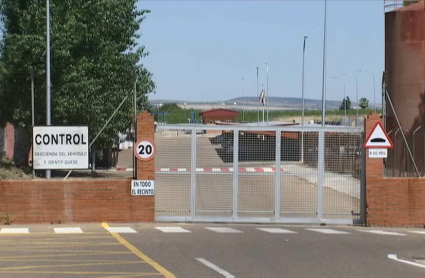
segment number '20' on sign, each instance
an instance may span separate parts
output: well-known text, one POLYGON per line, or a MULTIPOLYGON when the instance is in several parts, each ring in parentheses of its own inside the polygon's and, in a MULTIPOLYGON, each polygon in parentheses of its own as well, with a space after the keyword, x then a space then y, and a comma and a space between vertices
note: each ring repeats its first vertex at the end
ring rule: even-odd
POLYGON ((134 154, 137 159, 144 161, 148 161, 154 158, 157 150, 156 145, 154 141, 150 139, 140 139, 142 140, 138 140, 136 144, 135 143, 134 154))

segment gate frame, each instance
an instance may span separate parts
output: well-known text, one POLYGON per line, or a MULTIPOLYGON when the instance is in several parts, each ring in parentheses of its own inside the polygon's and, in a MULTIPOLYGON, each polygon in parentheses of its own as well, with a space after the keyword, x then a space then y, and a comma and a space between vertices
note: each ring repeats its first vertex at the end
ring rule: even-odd
POLYGON ((364 130, 363 126, 350 127, 344 126, 318 127, 320 126, 283 126, 225 125, 221 126, 213 125, 192 124, 188 125, 180 124, 168 124, 164 125, 157 125, 156 130, 191 130, 191 162, 190 179, 191 183, 190 204, 190 216, 155 216, 155 222, 183 222, 187 223, 200 222, 213 223, 211 222, 232 223, 258 223, 271 224, 275 223, 288 224, 321 224, 360 225, 365 223, 365 213, 366 209, 365 192, 365 153, 362 147, 364 136, 364 130), (281 136, 282 132, 318 132, 318 157, 317 204, 317 217, 313 218, 282 218, 280 214, 281 175, 280 171, 275 171, 275 210, 274 218, 260 217, 238 217, 238 189, 239 167, 239 131, 272 131, 276 132, 276 156, 275 163, 276 169, 280 169, 281 165, 281 136), (196 216, 196 169, 197 147, 197 130, 210 130, 221 131, 226 130, 233 130, 233 156, 232 217, 214 217, 196 216), (360 193, 360 219, 329 219, 323 218, 323 194, 325 167, 325 132, 352 133, 358 133, 360 137, 359 146, 361 158, 361 163, 359 187, 360 193))

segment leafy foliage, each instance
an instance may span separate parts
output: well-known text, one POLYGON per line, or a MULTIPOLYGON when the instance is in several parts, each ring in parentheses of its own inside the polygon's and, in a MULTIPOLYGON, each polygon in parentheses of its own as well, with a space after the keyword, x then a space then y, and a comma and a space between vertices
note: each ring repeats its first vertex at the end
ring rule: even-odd
MULTIPOLYGON (((114 135, 129 128, 133 119, 132 107, 134 83, 137 77, 137 109, 149 109, 147 94, 153 91, 155 86, 152 80, 152 75, 139 61, 148 54, 136 41, 140 36, 138 32, 141 23, 149 11, 136 9, 136 0, 112 0, 106 1, 64 0, 62 1, 50 1, 51 51, 51 105, 52 125, 88 125, 92 139, 100 130, 121 102, 127 98, 111 122, 104 130, 96 143, 99 148, 104 147, 114 135)), ((46 44, 45 40, 46 28, 46 0, 2 0, 0 6, 1 23, 3 34, 0 45, 0 124, 8 122, 27 127, 31 127, 31 70, 34 74, 35 94, 35 125, 45 124, 46 106, 46 44)))
POLYGON ((411 4, 417 3, 421 0, 403 0, 403 6, 407 6, 411 4))
POLYGON ((339 107, 340 110, 350 110, 351 108, 351 101, 349 97, 347 96, 348 97, 344 98, 340 106, 339 107))
POLYGON ((368 99, 363 97, 363 99, 362 97, 359 101, 359 106, 361 109, 365 109, 368 108, 369 101, 368 99))
POLYGON ((183 109, 179 107, 176 103, 164 103, 166 104, 162 105, 161 110, 163 111, 170 112, 176 110, 178 111, 183 110, 183 109))

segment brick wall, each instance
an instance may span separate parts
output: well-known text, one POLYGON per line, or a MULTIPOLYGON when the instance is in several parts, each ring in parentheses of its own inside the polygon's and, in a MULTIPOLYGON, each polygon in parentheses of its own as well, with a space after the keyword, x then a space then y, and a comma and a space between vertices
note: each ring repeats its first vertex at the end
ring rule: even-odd
MULTIPOLYGON (((21 181, 12 180, 0 181, 0 217, 10 214, 13 223, 51 223, 96 222, 153 222, 155 210, 154 205, 155 196, 131 196, 130 191, 131 180, 43 180, 21 181)), ((153 118, 148 112, 144 112, 138 116, 137 130, 139 138, 154 138, 154 125, 153 118)), ((137 179, 154 179, 154 160, 137 163, 137 179)))
MULTIPOLYGON (((383 177, 383 169, 384 171, 383 159, 371 158, 366 155, 366 223, 373 226, 393 226, 416 227, 425 227, 425 179, 421 178, 387 178, 383 177)), ((365 122, 365 132, 366 136, 370 133, 377 121, 381 121, 380 115, 374 113, 369 116, 365 122)))
POLYGON ((88 222, 149 222, 153 221, 152 214, 154 210, 154 203, 152 197, 132 197, 130 194, 130 180, 98 180, 88 181, 78 180, 62 181, 54 181, 39 180, 35 181, 0 181, 0 214, 10 213, 13 219, 13 223, 49 223, 53 222, 57 223, 88 222))

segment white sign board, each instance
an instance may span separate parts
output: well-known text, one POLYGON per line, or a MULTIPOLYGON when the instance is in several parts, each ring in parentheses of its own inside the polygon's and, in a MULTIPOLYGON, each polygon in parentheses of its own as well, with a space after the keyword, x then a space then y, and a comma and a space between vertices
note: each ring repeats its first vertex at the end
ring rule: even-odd
POLYGON ((132 180, 131 185, 131 195, 134 196, 153 196, 155 195, 154 184, 154 180, 132 180))
POLYGON ((33 128, 33 164, 35 170, 72 169, 88 169, 89 160, 88 127, 78 126, 38 126, 33 128))
POLYGON ((369 157, 370 158, 387 158, 387 149, 368 149, 369 157))

